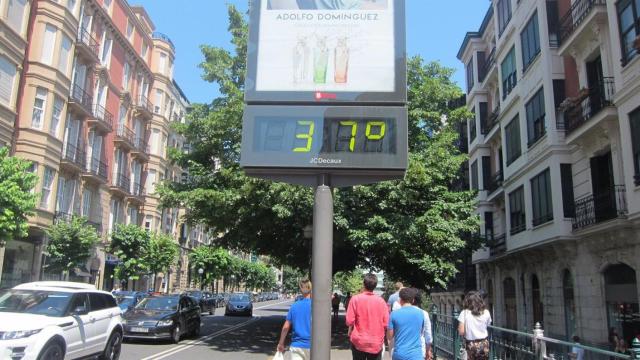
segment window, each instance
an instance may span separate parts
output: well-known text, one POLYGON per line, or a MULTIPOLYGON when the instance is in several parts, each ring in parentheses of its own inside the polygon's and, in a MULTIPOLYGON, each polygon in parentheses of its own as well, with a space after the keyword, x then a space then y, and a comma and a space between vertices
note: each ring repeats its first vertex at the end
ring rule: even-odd
POLYGON ((506 161, 507 165, 509 165, 518 158, 520 157, 521 153, 519 118, 517 115, 505 128, 506 155, 507 157, 506 161))
POLYGON ((81 215, 86 218, 89 219, 91 215, 91 204, 93 195, 90 189, 84 189, 83 194, 81 215))
POLYGON ((474 108, 470 111, 472 112, 473 116, 469 121, 469 138, 470 142, 473 142, 476 137, 477 133, 476 127, 475 108, 474 108))
POLYGON ((523 58, 523 71, 527 71, 526 70, 540 52, 540 43, 539 34, 538 17, 536 12, 529 21, 520 35, 521 37, 522 52, 523 58))
POLYGON ((58 69, 60 71, 66 75, 68 74, 69 62, 69 57, 71 50, 72 43, 70 38, 64 34, 62 37, 62 42, 59 56, 58 69))
POLYGON ((67 4, 67 8, 70 12, 75 14, 76 2, 76 0, 68 0, 67 4))
POLYGON ((15 78, 17 71, 16 66, 12 63, 4 56, 0 55, 0 99, 5 105, 10 106, 15 82, 15 78))
POLYGON ((162 52, 160 54, 158 69, 159 72, 164 74, 165 73, 167 58, 167 54, 166 54, 162 52))
POLYGON ((54 104, 49 131, 50 134, 55 137, 58 137, 58 129, 64 105, 64 101, 59 97, 55 95, 54 104))
POLYGON ((510 94, 517 84, 517 73, 515 57, 515 48, 512 48, 507 55, 501 64, 502 87, 503 95, 503 100, 510 94))
POLYGON ((45 29, 45 33, 43 39, 43 44, 41 61, 48 65, 52 65, 53 63, 54 48, 56 39, 57 28, 50 24, 46 24, 45 29))
POLYGON ((127 24, 126 35, 128 40, 132 41, 133 31, 134 29, 133 24, 129 18, 127 24))
POLYGON ((635 175, 634 177, 635 181, 635 185, 640 185, 640 108, 638 108, 629 114, 629 118, 631 133, 632 147, 634 163, 635 175))
POLYGON ((471 186, 472 190, 479 190, 478 179, 478 166, 477 161, 474 161, 471 165, 471 186))
POLYGON ((44 112, 46 108, 46 101, 48 93, 47 89, 41 88, 37 88, 34 103, 32 118, 32 128, 41 130, 43 128, 43 124, 44 112))
POLYGON ((561 181, 563 204, 563 214, 565 218, 572 218, 575 216, 574 193, 573 185, 572 164, 560 164, 561 176, 561 181))
POLYGON ((525 106, 527 123, 528 141, 528 146, 530 147, 546 134, 545 117, 545 111, 544 92, 542 87, 525 106))
POLYGON ((47 166, 45 166, 42 183, 41 194, 41 198, 40 207, 44 209, 48 209, 49 201, 50 199, 51 187, 53 183, 53 179, 55 174, 55 170, 47 166))
POLYGON ((545 171, 531 179, 531 191, 533 210, 533 227, 553 220, 553 215, 552 192, 550 180, 550 172, 548 168, 545 171))
POLYGON ((156 100, 154 106, 154 113, 159 114, 161 109, 161 105, 163 100, 163 94, 162 90, 158 89, 156 89, 156 100))
POLYGON ((146 187, 148 190, 150 194, 151 194, 155 193, 156 175, 156 170, 154 169, 149 169, 149 170, 146 181, 146 187))
POLYGON ((129 207, 128 210, 128 223, 137 225, 138 223, 138 209, 134 207, 129 207))
POLYGON ((7 18, 3 20, 5 20, 14 31, 22 35, 23 31, 23 26, 25 10, 27 5, 27 0, 9 0, 8 5, 8 9, 7 18))
POLYGON ((142 48, 141 56, 146 60, 147 55, 148 51, 148 45, 144 42, 143 41, 142 48))
POLYGON ((623 67, 638 53, 634 46, 634 42, 636 38, 640 33, 640 1, 636 0, 619 0, 616 6, 617 7, 618 19, 621 42, 622 57, 623 67))
POLYGON ((103 34, 103 38, 102 40, 103 42, 101 50, 101 64, 108 67, 110 63, 111 52, 112 40, 109 36, 106 31, 103 34))
POLYGON ((130 72, 130 64, 127 62, 124 63, 123 76, 123 88, 126 92, 129 88, 130 72))
POLYGON ((563 79, 554 79, 553 82, 554 104, 555 108, 558 109, 562 103, 566 98, 565 84, 565 80, 563 79))
POLYGON ((514 191, 509 194, 510 225, 510 234, 514 235, 523 231, 526 229, 526 218, 524 200, 524 189, 522 185, 521 187, 514 191))
POLYGON ((471 59, 467 65, 466 68, 467 91, 469 93, 473 87, 474 85, 474 77, 473 62, 473 58, 471 58, 471 59))
POLYGON ((104 0, 103 5, 103 7, 108 11, 106 12, 110 12, 110 11, 112 0, 104 0))
POLYGON ((511 0, 499 0, 497 5, 498 11, 498 15, 499 35, 502 35, 509 22, 511 18, 511 0))
POLYGON ((116 200, 111 200, 111 206, 109 216, 109 232, 113 231, 115 229, 115 225, 118 224, 121 216, 122 210, 122 205, 120 201, 116 200))

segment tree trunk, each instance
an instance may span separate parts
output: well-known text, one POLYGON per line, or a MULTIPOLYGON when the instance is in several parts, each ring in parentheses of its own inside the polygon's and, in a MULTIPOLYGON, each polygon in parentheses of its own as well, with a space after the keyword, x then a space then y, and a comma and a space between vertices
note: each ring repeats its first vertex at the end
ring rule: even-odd
POLYGON ((155 271, 153 274, 153 289, 154 293, 156 291, 157 279, 157 274, 155 271))

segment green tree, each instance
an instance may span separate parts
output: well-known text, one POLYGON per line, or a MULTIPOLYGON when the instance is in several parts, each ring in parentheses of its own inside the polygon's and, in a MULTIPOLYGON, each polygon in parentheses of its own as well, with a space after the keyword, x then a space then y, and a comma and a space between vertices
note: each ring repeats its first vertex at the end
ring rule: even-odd
POLYGON ((9 156, 9 149, 6 147, 0 147, 0 245, 4 242, 17 238, 27 237, 28 231, 28 225, 27 221, 28 217, 34 215, 35 205, 36 207, 37 194, 32 193, 38 180, 37 176, 28 170, 32 163, 16 157, 9 156))
MULTIPOLYGON (((474 213, 474 193, 467 191, 453 191, 453 186, 459 178, 459 170, 468 158, 456 148, 457 136, 454 130, 470 113, 463 108, 450 111, 447 104, 463 94, 451 79, 453 71, 435 62, 425 64, 421 58, 415 56, 408 63, 409 137, 409 165, 404 179, 365 186, 337 189, 334 193, 335 208, 334 254, 334 271, 355 269, 359 264, 365 268, 376 267, 384 270, 395 278, 402 278, 418 286, 442 285, 455 274, 460 252, 474 250, 479 244, 465 241, 464 234, 476 232, 479 222, 474 213)), ((170 207, 180 205, 191 208, 186 221, 204 223, 223 235, 216 240, 218 245, 268 255, 281 263, 304 269, 309 266, 310 240, 304 237, 304 227, 312 223, 313 190, 307 188, 246 177, 238 165, 241 140, 247 25, 241 13, 229 5, 229 30, 232 35, 233 53, 223 48, 202 46, 204 60, 201 65, 204 79, 218 84, 222 95, 210 104, 195 106, 187 124, 179 129, 192 145, 191 153, 178 155, 175 161, 189 170, 190 180, 185 184, 171 184, 158 188, 164 205, 170 207)))
POLYGON ((290 266, 284 266, 283 271, 283 282, 282 287, 284 292, 291 294, 299 292, 299 286, 298 284, 301 279, 306 278, 306 274, 299 270, 290 266))
POLYGON ((95 228, 87 224, 86 218, 73 216, 70 222, 59 222, 50 226, 46 231, 49 240, 46 249, 48 256, 46 264, 46 268, 51 271, 58 271, 63 272, 66 276, 72 270, 83 265, 90 258, 93 249, 99 241, 100 238, 95 228))
POLYGON ((197 246, 189 255, 189 259, 193 273, 198 282, 200 282, 200 276, 197 272, 201 267, 203 270, 202 281, 201 286, 212 284, 216 280, 225 275, 231 261, 231 257, 226 250, 220 248, 216 248, 208 246, 197 246))
POLYGON ((170 267, 176 263, 179 253, 179 247, 172 237, 163 233, 154 233, 150 238, 146 249, 144 253, 144 262, 146 266, 153 275, 154 282, 153 286, 154 290, 156 286, 156 277, 159 272, 163 272, 166 274, 170 267))
POLYGON ((358 294, 363 287, 363 274, 362 270, 356 269, 355 270, 349 271, 339 272, 334 275, 333 284, 334 289, 339 290, 343 295, 349 292, 353 295, 358 294))
POLYGON ((148 259, 145 255, 149 247, 151 236, 146 230, 138 226, 132 224, 126 225, 117 224, 111 235, 111 242, 108 250, 119 259, 120 263, 116 268, 116 278, 123 280, 131 279, 138 280, 141 274, 148 273, 149 269, 148 259))

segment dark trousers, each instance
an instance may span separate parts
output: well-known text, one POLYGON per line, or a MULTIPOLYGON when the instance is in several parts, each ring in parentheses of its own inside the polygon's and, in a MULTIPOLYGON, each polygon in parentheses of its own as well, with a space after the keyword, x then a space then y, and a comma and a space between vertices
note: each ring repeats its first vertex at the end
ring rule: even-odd
POLYGON ((353 360, 381 360, 382 358, 381 359, 382 352, 376 353, 378 354, 367 353, 356 349, 352 343, 351 347, 352 351, 352 356, 353 360))

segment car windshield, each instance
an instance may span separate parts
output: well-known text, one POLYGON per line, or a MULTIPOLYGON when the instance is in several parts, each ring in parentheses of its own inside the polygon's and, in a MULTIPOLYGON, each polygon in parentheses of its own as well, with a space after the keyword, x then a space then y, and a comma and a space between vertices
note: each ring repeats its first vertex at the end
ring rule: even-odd
POLYGON ((140 301, 139 305, 136 305, 135 309, 150 310, 170 310, 174 311, 177 310, 179 299, 178 297, 149 297, 151 298, 146 298, 140 301))
POLYGON ((184 293, 188 296, 195 297, 201 297, 202 295, 203 294, 199 291, 187 291, 184 293))
POLYGON ((230 301, 243 302, 248 302, 249 300, 249 296, 247 295, 233 295, 232 297, 231 295, 230 301))
POLYGON ((119 296, 121 297, 117 297, 116 300, 120 308, 126 308, 133 305, 134 301, 134 298, 131 296, 119 296))
POLYGON ((63 316, 72 297, 71 293, 37 290, 8 290, 0 294, 0 312, 11 312, 26 313, 42 315, 59 317, 63 316))

